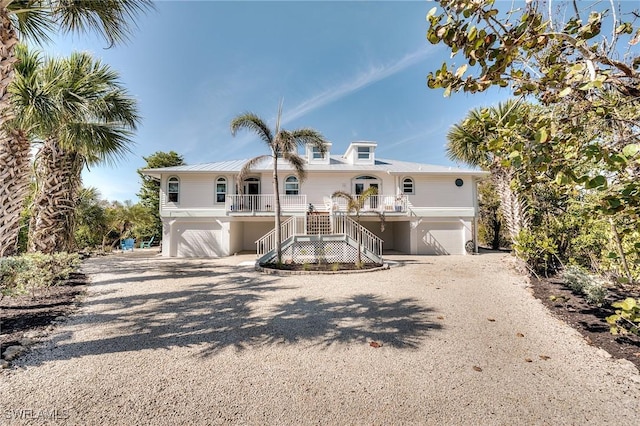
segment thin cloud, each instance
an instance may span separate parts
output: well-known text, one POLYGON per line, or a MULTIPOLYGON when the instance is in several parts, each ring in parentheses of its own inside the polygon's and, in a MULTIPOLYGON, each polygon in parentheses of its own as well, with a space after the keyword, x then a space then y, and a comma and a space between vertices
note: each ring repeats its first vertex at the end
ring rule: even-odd
POLYGON ((381 66, 372 67, 371 69, 338 86, 325 91, 301 103, 292 110, 287 111, 283 116, 282 120, 284 124, 301 117, 317 109, 332 103, 361 89, 374 83, 396 74, 427 58, 432 53, 425 49, 421 49, 412 53, 406 55, 398 61, 381 66))

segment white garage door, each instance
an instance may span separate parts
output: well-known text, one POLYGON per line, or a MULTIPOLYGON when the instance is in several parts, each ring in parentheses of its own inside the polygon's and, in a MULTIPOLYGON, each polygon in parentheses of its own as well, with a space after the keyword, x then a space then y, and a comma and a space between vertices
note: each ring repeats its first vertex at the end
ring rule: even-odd
POLYGON ((222 233, 220 224, 216 222, 185 222, 179 224, 176 229, 177 245, 177 257, 216 257, 228 255, 221 246, 221 237, 222 233))
POLYGON ((464 228, 462 223, 457 222, 424 222, 419 225, 417 229, 418 245, 417 250, 419 254, 439 255, 446 254, 464 254, 464 228))

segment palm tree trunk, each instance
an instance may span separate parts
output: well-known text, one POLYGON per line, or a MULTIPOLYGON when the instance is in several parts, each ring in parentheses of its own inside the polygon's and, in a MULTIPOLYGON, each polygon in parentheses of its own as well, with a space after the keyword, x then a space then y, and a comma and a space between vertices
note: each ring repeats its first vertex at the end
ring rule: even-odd
POLYGON ((277 155, 278 154, 274 153, 273 158, 274 163, 273 170, 273 187, 275 198, 275 234, 277 257, 277 262, 278 264, 282 263, 282 246, 281 223, 281 207, 279 195, 279 186, 277 166, 277 155))
POLYGON ((38 185, 33 203, 33 210, 30 227, 29 246, 29 251, 39 251, 45 253, 50 253, 62 251, 70 251, 74 249, 74 241, 73 234, 75 226, 75 215, 76 199, 81 182, 80 178, 83 165, 82 156, 76 153, 65 152, 58 144, 55 139, 51 139, 46 142, 37 156, 35 166, 38 185))
POLYGON ((14 48, 18 41, 16 33, 6 8, 0 8, 0 257, 16 254, 20 225, 20 217, 28 191, 29 175, 29 142, 21 132, 10 132, 5 129, 5 124, 13 118, 13 111, 10 104, 10 95, 7 89, 13 78, 15 58, 14 48))
POLYGON ((0 257, 14 255, 18 253, 18 239, 20 231, 21 216, 29 190, 30 168, 30 142, 24 132, 18 131, 7 132, 0 130, 0 135, 4 136, 9 135, 0 145, 0 257))
POLYGON ((510 185, 512 174, 511 170, 502 169, 492 171, 496 184, 496 189, 500 197, 500 206, 512 244, 522 229, 528 228, 528 219, 523 202, 520 196, 512 190, 510 185))

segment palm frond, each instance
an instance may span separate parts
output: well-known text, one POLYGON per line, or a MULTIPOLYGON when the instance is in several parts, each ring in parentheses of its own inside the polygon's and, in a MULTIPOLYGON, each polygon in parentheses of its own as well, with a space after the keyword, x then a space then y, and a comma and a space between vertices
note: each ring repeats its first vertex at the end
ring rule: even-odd
POLYGON ((310 144, 314 147, 318 148, 320 152, 324 155, 327 151, 327 141, 321 133, 314 129, 308 128, 303 128, 291 131, 292 136, 298 145, 303 145, 310 144))
POLYGON ((241 184, 252 171, 253 167, 257 164, 266 159, 271 158, 271 155, 260 155, 249 160, 244 164, 237 176, 237 179, 239 183, 238 188, 240 191, 242 188, 241 184))
POLYGON ((14 0, 6 6, 14 27, 23 38, 32 40, 39 44, 50 41, 49 33, 53 32, 55 28, 55 23, 51 18, 50 11, 44 0, 14 0))
POLYGON ((89 165, 94 165, 100 163, 112 165, 125 158, 131 151, 133 133, 122 128, 119 124, 96 122, 77 121, 79 122, 68 122, 58 130, 58 139, 61 147, 67 151, 72 152, 76 152, 82 155, 86 158, 89 165))
POLYGON ((121 42, 127 41, 132 28, 135 24, 135 19, 144 12, 155 9, 152 0, 51 0, 51 15, 54 21, 66 32, 83 33, 91 31, 95 31, 99 34, 109 43, 109 47, 121 42))
POLYGON ((269 146, 272 147, 273 143, 273 137, 271 131, 264 121, 254 113, 245 113, 234 118, 230 125, 232 136, 236 135, 238 130, 243 129, 250 130, 257 134, 259 138, 269 146))
POLYGON ((305 159, 294 152, 284 152, 283 157, 295 170, 297 176, 300 182, 306 180, 307 175, 305 167, 306 164, 305 159))

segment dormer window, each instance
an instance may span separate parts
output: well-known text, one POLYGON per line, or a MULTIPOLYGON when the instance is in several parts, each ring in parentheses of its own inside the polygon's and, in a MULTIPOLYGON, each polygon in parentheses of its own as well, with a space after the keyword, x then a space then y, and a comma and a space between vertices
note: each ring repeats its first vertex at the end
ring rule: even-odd
POLYGON ((320 148, 316 147, 312 147, 312 159, 317 160, 321 160, 325 158, 325 157, 320 148))
POLYGON ((307 143, 305 153, 306 159, 309 164, 330 164, 330 155, 331 143, 326 143, 324 146, 325 150, 324 154, 321 147, 315 146, 311 143, 307 143))
POLYGON ((371 152, 370 147, 366 146, 361 146, 357 147, 357 158, 360 160, 366 160, 370 159, 370 154, 371 152))
POLYGON ((375 165, 375 150, 378 143, 367 141, 357 141, 351 143, 343 157, 346 159, 349 164, 370 165, 375 165))

